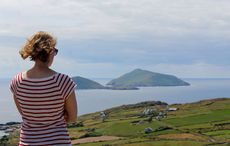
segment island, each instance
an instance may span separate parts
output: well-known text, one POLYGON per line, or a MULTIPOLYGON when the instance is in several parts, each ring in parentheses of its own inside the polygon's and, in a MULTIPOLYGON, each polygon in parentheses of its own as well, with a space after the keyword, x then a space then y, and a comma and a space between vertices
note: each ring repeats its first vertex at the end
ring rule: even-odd
POLYGON ((77 89, 104 89, 105 87, 99 83, 98 83, 94 81, 83 77, 77 76, 76 77, 72 77, 72 79, 77 85, 77 89))
POLYGON ((173 75, 163 74, 149 71, 140 69, 136 69, 132 71, 123 75, 118 78, 114 79, 107 83, 107 86, 114 87, 114 88, 123 87, 121 88, 128 87, 144 87, 163 86, 189 86, 190 84, 180 79, 173 75))
POLYGON ((77 85, 77 89, 103 89, 118 90, 138 90, 138 88, 134 87, 114 87, 104 86, 97 82, 83 77, 77 76, 76 77, 72 77, 72 79, 77 85))

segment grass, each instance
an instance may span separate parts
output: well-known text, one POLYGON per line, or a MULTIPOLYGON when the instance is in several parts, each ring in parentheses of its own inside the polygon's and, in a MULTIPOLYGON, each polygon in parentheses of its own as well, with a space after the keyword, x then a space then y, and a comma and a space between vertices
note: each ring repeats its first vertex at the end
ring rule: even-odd
POLYGON ((190 141, 176 141, 166 140, 168 141, 163 140, 161 141, 155 141, 147 142, 137 143, 125 144, 121 146, 203 146, 208 143, 204 142, 190 141))
MULTIPOLYGON (((71 139, 77 139, 86 135, 107 135, 124 137, 124 139, 103 142, 99 142, 80 144, 77 146, 202 146, 206 145, 215 146, 224 146, 229 144, 230 134, 230 99, 215 99, 211 100, 207 100, 194 103, 180 104, 170 105, 170 107, 176 107, 180 110, 172 112, 169 112, 167 118, 160 121, 153 120, 152 122, 147 122, 148 117, 140 117, 140 113, 148 106, 143 105, 143 106, 128 108, 130 107, 118 107, 106 110, 109 114, 109 118, 104 122, 101 121, 99 112, 97 112, 81 116, 78 121, 83 121, 84 127, 75 127, 69 128, 71 139), (144 129, 147 127, 151 127, 154 131, 153 133, 145 134, 144 129), (156 131, 163 127, 169 127, 171 128, 160 131, 156 131), (138 122, 142 120, 142 124, 133 124, 138 122), (171 139, 166 137, 171 135, 171 139), (182 136, 191 136, 191 138, 182 136)), ((16 134, 9 139, 12 146, 18 140, 18 134, 16 134)), ((165 106, 156 105, 149 108, 154 108, 161 110, 165 108, 165 106)))
POLYGON ((167 123, 176 126, 183 126, 199 124, 207 123, 218 122, 216 121, 230 120, 230 109, 226 109, 224 110, 218 110, 210 111, 209 113, 193 115, 191 116, 182 117, 170 118, 163 121, 167 123))
POLYGON ((212 137, 219 140, 226 141, 230 142, 230 130, 218 130, 216 131, 212 131, 204 133, 204 134, 212 137))

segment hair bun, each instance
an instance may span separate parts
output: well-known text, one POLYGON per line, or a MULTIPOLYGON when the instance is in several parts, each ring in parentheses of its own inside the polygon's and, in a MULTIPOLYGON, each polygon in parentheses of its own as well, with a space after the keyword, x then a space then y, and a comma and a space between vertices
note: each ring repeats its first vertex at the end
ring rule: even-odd
POLYGON ((50 50, 51 51, 56 44, 56 39, 47 32, 42 31, 38 31, 40 32, 35 33, 32 37, 28 39, 26 43, 19 52, 22 58, 25 59, 29 57, 30 57, 30 60, 40 59, 41 61, 46 62, 47 62, 50 50))

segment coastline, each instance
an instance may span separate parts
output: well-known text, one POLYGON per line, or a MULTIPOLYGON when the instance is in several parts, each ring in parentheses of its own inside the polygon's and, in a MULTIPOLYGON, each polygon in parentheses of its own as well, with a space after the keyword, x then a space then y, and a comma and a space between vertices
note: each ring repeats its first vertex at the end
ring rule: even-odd
POLYGON ((2 136, 7 136, 11 134, 9 133, 14 133, 16 131, 20 129, 21 125, 21 123, 19 122, 8 122, 4 124, 0 124, 0 138, 4 137, 2 136))
POLYGON ((0 138, 5 135, 7 134, 3 131, 1 130, 0 130, 0 138))
MULTIPOLYGON (((7 136, 14 132, 19 130, 21 126, 21 122, 8 122, 4 124, 0 124, 0 138, 1 138, 6 135, 7 136)), ((170 104, 164 103, 169 106, 175 105, 188 104, 196 104, 200 102, 208 101, 210 100, 214 102, 214 101, 218 101, 223 100, 230 99, 230 98, 226 97, 225 98, 221 97, 217 98, 207 99, 205 99, 192 102, 186 103, 178 103, 170 104)), ((123 105, 111 107, 107 109, 101 110, 104 111, 112 109, 117 108, 124 106, 131 106, 135 104, 123 104, 123 105)), ((144 101, 136 103, 136 104, 143 103, 147 103, 156 102, 165 103, 161 101, 144 101)), ((94 112, 81 115, 78 116, 80 117, 84 117, 84 116, 99 112, 101 111, 96 111, 94 112)))

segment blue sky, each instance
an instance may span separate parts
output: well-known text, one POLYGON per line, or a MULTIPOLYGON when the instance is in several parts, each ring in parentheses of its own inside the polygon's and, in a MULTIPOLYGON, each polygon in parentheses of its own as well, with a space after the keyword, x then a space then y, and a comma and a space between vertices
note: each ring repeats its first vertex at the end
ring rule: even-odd
POLYGON ((230 63, 229 59, 230 53, 230 1, 226 0, 173 0, 134 0, 32 0, 0 0, 0 42, 0 78, 9 78, 15 74, 31 67, 34 64, 28 60, 22 60, 19 55, 18 52, 28 38, 35 32, 41 30, 51 32, 58 40, 59 53, 56 57, 52 68, 56 70, 73 76, 78 75, 90 78, 107 78, 119 76, 136 68, 141 68, 156 72, 171 74, 184 78, 187 77, 215 77, 230 77, 230 63))

